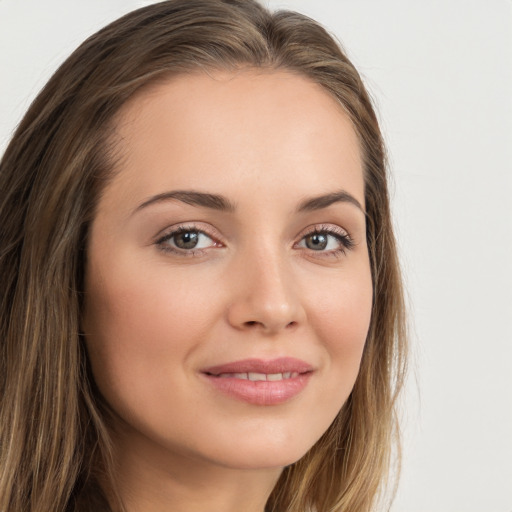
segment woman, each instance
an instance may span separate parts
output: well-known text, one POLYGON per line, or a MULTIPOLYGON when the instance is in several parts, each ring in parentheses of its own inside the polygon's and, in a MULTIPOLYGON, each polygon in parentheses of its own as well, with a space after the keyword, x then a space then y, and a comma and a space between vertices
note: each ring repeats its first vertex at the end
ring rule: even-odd
POLYGON ((395 430, 395 400, 403 378, 405 343, 401 283, 390 219, 383 144, 373 109, 357 71, 328 34, 312 20, 290 11, 272 14, 251 0, 170 0, 132 12, 89 38, 60 68, 29 109, 6 151, 0 167, 1 260, 2 295, 1 320, 0 510, 124 510, 358 511, 370 511, 386 478, 395 430))

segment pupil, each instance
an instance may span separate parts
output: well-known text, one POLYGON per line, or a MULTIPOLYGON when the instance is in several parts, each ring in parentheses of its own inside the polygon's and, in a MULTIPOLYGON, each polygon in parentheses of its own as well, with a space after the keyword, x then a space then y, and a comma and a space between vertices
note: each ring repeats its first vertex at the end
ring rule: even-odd
POLYGON ((193 249, 197 245, 198 241, 199 233, 192 231, 187 232, 183 232, 175 236, 175 243, 178 248, 185 249, 193 249))
POLYGON ((326 248, 327 244, 327 236, 326 236, 322 234, 313 234, 306 237, 306 245, 309 249, 316 250, 321 250, 326 248))

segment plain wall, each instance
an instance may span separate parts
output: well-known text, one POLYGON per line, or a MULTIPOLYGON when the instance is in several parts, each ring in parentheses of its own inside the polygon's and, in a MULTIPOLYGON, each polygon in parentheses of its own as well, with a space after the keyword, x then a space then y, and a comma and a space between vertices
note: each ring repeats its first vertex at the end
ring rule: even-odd
MULTIPOLYGON (((375 101, 389 149, 395 219, 410 304, 413 355, 411 376, 403 405, 404 451, 403 474, 392 512, 512 512, 512 70, 512 2, 508 0, 282 0, 270 0, 270 7, 287 7, 312 16, 337 35, 365 79, 375 101)), ((153 2, 128 0, 0 0, 0 154, 28 105, 58 65, 87 36, 126 11, 153 2)))

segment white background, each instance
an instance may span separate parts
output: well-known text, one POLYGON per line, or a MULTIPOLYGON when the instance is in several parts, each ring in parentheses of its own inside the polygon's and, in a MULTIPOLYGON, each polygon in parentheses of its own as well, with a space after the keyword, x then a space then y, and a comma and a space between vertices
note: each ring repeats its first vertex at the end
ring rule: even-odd
MULTIPOLYGON (((393 206, 410 302, 413 350, 412 373, 403 407, 405 436, 403 474, 393 512, 512 512, 512 98, 512 1, 506 0, 270 0, 271 7, 290 7, 317 19, 338 36, 363 76, 374 98, 389 147, 393 176, 393 206)), ((125 0, 0 0, 0 155, 25 109, 56 67, 87 36, 125 12, 152 2, 125 0)))

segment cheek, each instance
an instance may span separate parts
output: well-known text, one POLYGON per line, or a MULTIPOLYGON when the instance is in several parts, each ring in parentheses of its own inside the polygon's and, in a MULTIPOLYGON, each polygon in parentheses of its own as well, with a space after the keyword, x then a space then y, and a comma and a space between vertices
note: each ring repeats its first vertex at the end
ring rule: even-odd
POLYGON ((345 388, 351 388, 358 374, 361 359, 370 324, 373 296, 371 276, 369 266, 364 262, 352 271, 340 274, 339 279, 326 280, 322 287, 318 287, 316 293, 310 295, 311 305, 311 322, 318 338, 328 353, 330 363, 335 371, 331 373, 334 380, 345 388))
POLYGON ((174 346, 172 339, 186 326, 188 330, 200 330, 206 326, 211 305, 197 281, 192 282, 184 276, 180 277, 180 273, 170 271, 163 265, 154 264, 149 258, 119 258, 115 268, 105 262, 91 265, 86 297, 85 322, 91 325, 95 334, 100 334, 104 343, 121 345, 124 349, 141 350, 143 354, 174 346), (204 312, 200 318, 197 314, 198 310, 204 312), (108 268, 108 273, 102 270, 108 268))
POLYGON ((140 262, 132 262, 129 268, 137 270, 126 271, 121 264, 109 271, 107 280, 97 268, 91 268, 91 278, 88 282, 84 318, 84 328, 88 350, 96 383, 108 402, 117 409, 126 407, 120 401, 127 397, 135 404, 139 401, 157 399, 159 390, 167 388, 170 376, 179 383, 184 384, 186 364, 190 355, 208 332, 211 304, 207 304, 203 295, 196 293, 197 288, 188 283, 172 279, 167 280, 165 272, 149 272, 142 269, 150 267, 140 262), (198 309, 203 312, 200 319, 197 314, 198 309))

